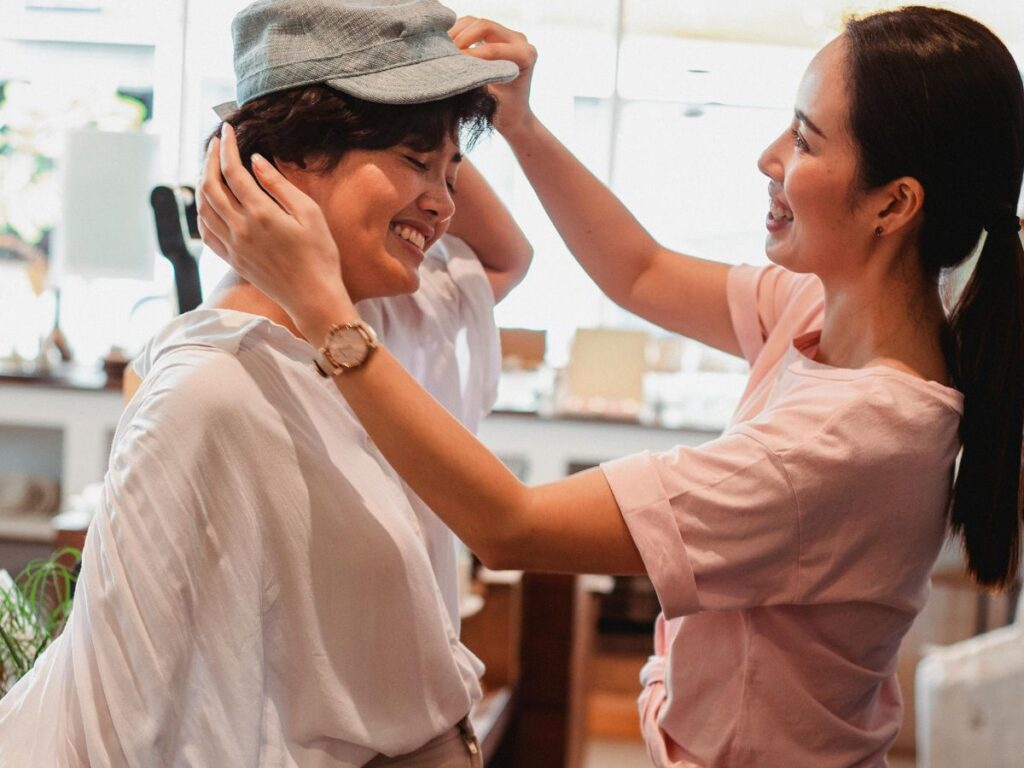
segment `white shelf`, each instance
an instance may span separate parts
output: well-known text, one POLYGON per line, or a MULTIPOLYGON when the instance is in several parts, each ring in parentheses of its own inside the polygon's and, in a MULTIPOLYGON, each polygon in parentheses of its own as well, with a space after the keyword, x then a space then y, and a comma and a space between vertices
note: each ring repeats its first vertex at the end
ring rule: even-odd
POLYGON ((0 516, 0 539, 13 540, 24 542, 47 544, 53 542, 55 535, 55 530, 52 518, 47 516, 28 515, 20 516, 0 516))
MULTIPOLYGON (((587 420, 563 419, 496 413, 484 420, 480 430, 481 440, 499 456, 520 458, 527 464, 526 480, 531 483, 549 482, 565 475, 570 465, 595 463, 645 450, 667 450, 677 445, 697 445, 713 437, 714 433, 663 429, 640 425, 587 420)), ((114 390, 82 390, 32 385, 0 383, 0 449, 15 450, 25 427, 58 430, 61 436, 61 489, 64 502, 88 485, 102 480, 108 463, 111 439, 123 410, 121 392, 114 390)))
MULTIPOLYGON (((61 498, 65 501, 88 485, 102 479, 108 462, 112 434, 115 430, 123 408, 121 394, 115 390, 90 391, 31 385, 9 384, 0 384, 0 444, 5 440, 5 427, 27 427, 59 430, 61 434, 61 498)), ((16 446, 5 445, 6 450, 16 450, 16 446)), ((13 433, 7 430, 8 437, 13 433)))
POLYGON ((525 481, 532 484, 550 482, 566 475, 571 465, 591 465, 646 450, 659 451, 668 450, 678 445, 695 446, 714 438, 718 433, 708 431, 667 429, 632 423, 611 422, 593 419, 577 419, 496 413, 485 418, 478 433, 481 441, 502 458, 519 459, 526 461, 525 481))

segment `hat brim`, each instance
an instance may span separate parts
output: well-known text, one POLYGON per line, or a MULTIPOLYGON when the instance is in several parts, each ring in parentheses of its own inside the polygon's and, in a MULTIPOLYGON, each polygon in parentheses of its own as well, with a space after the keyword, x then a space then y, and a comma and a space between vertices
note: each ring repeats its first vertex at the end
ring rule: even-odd
POLYGON ((414 104, 440 100, 463 93, 484 85, 508 82, 519 76, 519 68, 514 62, 502 60, 489 61, 458 53, 409 65, 362 75, 324 80, 325 84, 342 92, 369 101, 388 104, 414 104))

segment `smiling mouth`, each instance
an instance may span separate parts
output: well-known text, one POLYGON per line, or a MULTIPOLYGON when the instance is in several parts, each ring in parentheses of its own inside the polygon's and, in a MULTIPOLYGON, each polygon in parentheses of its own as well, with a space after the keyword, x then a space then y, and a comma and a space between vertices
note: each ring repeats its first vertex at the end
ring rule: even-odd
POLYGON ((773 198, 770 198, 770 202, 768 214, 768 218, 772 221, 782 221, 789 222, 793 221, 793 213, 787 208, 773 198))
POLYGON ((424 251, 426 244, 426 237, 419 231, 409 226, 398 224, 393 224, 391 229, 397 236, 413 245, 421 251, 424 251))

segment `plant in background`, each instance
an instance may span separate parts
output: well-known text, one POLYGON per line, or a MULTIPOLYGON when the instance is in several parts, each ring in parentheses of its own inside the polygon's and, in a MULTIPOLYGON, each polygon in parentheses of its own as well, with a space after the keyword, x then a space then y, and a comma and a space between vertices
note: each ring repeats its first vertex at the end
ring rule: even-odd
POLYGON ((6 571, 0 570, 0 698, 31 669, 40 655, 61 632, 71 609, 81 552, 73 548, 64 548, 53 553, 50 557, 32 560, 14 581, 6 571))
POLYGON ((69 129, 93 128, 104 131, 137 132, 150 115, 151 92, 138 91, 139 98, 117 91, 112 84, 68 87, 67 83, 38 80, 0 82, 0 311, 10 313, 5 317, 0 313, 0 341, 14 342, 5 358, 6 364, 18 367, 25 361, 20 350, 28 351, 28 358, 41 370, 46 370, 48 354, 57 351, 62 362, 70 359, 70 349, 56 321, 59 316, 59 298, 54 290, 54 308, 45 321, 49 336, 37 320, 51 312, 40 299, 49 287, 50 236, 59 216, 61 199, 59 167, 65 147, 65 135, 69 129), (23 271, 28 284, 17 274, 23 271))

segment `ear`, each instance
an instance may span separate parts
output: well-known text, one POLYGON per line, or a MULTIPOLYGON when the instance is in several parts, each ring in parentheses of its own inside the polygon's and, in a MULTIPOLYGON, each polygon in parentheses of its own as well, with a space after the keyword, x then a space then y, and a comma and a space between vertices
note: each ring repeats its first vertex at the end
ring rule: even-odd
POLYGON ((307 177, 309 173, 294 163, 279 160, 278 158, 274 158, 272 162, 274 166, 286 179, 286 180, 306 193, 307 177))
POLYGON ((332 177, 324 174, 316 170, 316 166, 307 160, 305 169, 294 162, 283 161, 274 157, 273 166, 288 182, 322 209, 332 193, 333 188, 337 186, 332 177))
POLYGON ((918 180, 912 177, 901 177, 888 183, 877 192, 880 197, 875 224, 880 227, 887 233, 893 233, 907 227, 916 220, 923 208, 925 196, 924 188, 918 180))

